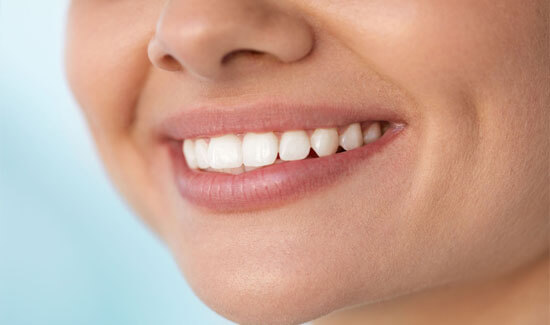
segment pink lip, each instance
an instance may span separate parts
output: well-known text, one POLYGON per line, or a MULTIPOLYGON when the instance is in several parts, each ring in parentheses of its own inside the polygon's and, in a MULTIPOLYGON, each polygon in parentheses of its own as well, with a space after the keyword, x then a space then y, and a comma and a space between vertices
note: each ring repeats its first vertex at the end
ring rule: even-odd
POLYGON ((177 185, 182 196, 193 204, 218 212, 227 212, 260 209, 296 199, 313 190, 328 185, 344 175, 352 173, 355 167, 380 151, 401 133, 402 128, 395 128, 387 131, 382 138, 375 142, 354 150, 320 158, 314 158, 277 164, 237 175, 212 172, 195 171, 188 168, 186 164, 178 141, 171 148, 171 153, 173 160, 177 185))
POLYGON ((332 109, 315 106, 290 107, 279 105, 248 105, 229 108, 205 106, 183 112, 167 119, 159 126, 160 135, 171 144, 170 148, 176 183, 182 197, 192 204, 217 212, 249 211, 278 205, 295 200, 313 191, 318 190, 353 172, 358 165, 363 165, 366 160, 379 153, 405 130, 403 119, 404 114, 395 110, 383 109, 376 105, 359 109, 332 109), (388 121, 399 124, 391 128, 377 141, 357 149, 321 158, 310 158, 303 160, 277 164, 236 175, 192 170, 187 167, 181 148, 181 140, 203 136, 207 137, 229 133, 242 133, 254 131, 282 131, 294 129, 310 129, 329 126, 341 126, 355 122, 376 120, 388 121))
POLYGON ((231 133, 238 134, 248 132, 284 131, 296 129, 309 130, 322 127, 344 126, 352 123, 366 121, 389 121, 402 124, 409 119, 405 111, 389 108, 381 103, 372 102, 371 104, 354 107, 350 105, 339 107, 320 105, 292 105, 268 102, 252 103, 232 105, 227 103, 223 105, 208 104, 196 106, 190 109, 184 109, 174 115, 170 116, 160 123, 157 132, 162 138, 180 140, 201 137, 209 137, 231 133))

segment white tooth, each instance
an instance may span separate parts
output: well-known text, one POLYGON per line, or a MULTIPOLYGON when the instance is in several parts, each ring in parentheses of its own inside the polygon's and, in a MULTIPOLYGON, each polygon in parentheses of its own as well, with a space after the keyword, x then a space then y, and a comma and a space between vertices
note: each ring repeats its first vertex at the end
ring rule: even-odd
POLYGON ((254 167, 259 167, 273 164, 277 158, 278 150, 278 140, 276 135, 272 132, 268 133, 248 133, 244 136, 242 145, 243 151, 243 162, 245 166, 254 167))
POLYGON ((195 141, 195 147, 196 159, 198 167, 202 169, 206 169, 210 167, 208 160, 208 143, 203 139, 199 139, 195 141))
POLYGON ((364 132, 364 134, 363 139, 365 144, 371 143, 377 140, 381 137, 382 132, 381 131, 380 123, 379 122, 375 122, 370 125, 364 132))
POLYGON ((191 140, 184 140, 183 145, 183 153, 188 166, 191 169, 197 169, 198 167, 195 151, 195 145, 193 141, 191 140))
POLYGON ((279 155, 281 160, 288 161, 299 160, 303 159, 307 157, 310 151, 310 141, 308 136, 305 131, 288 131, 283 133, 280 142, 279 151, 279 155))
POLYGON ((339 143, 340 141, 340 146, 346 150, 350 150, 355 149, 363 145, 363 138, 360 123, 353 123, 348 126, 340 136, 339 143))
POLYGON ((215 169, 221 169, 236 168, 241 166, 243 162, 242 147, 242 142, 236 135, 230 134, 210 139, 208 150, 208 161, 211 167, 215 169))
POLYGON ((316 129, 312 134, 310 140, 312 149, 316 152, 319 157, 327 156, 336 153, 339 145, 339 140, 338 133, 336 128, 331 128, 329 129, 316 129))

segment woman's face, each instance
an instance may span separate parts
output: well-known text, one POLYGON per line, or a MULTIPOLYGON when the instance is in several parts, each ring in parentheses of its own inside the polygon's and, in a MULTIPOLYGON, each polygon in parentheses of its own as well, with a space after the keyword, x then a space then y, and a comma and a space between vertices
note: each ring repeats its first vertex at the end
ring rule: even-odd
POLYGON ((227 318, 243 323, 292 323, 310 320, 341 308, 368 303, 451 282, 462 282, 510 271, 538 257, 546 250, 548 203, 549 16, 549 1, 429 0, 73 0, 69 15, 67 67, 70 84, 87 118, 109 175, 130 204, 170 247, 191 287, 205 303, 227 318), (375 121, 383 121, 384 135, 377 139, 376 124, 367 142, 363 138, 375 121), (300 142, 317 142, 320 158, 305 152, 300 142), (269 164, 261 168, 235 168, 248 154, 249 164, 269 164), (347 149, 335 152, 340 136, 347 149), (188 139, 188 156, 182 154, 183 140, 188 139), (329 128, 309 138, 317 128, 329 128))

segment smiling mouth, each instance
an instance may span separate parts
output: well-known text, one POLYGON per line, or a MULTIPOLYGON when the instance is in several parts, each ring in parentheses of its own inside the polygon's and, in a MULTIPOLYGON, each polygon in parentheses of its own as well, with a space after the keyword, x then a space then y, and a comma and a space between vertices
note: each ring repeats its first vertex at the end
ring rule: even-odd
POLYGON ((303 197, 309 193, 319 190, 353 172, 371 157, 378 154, 406 129, 406 123, 392 111, 377 108, 354 110, 313 108, 299 109, 264 106, 256 109, 250 107, 231 109, 205 108, 184 112, 166 121, 161 128, 162 135, 168 140, 176 184, 183 198, 195 206, 222 213, 256 210, 284 204, 303 197))
POLYGON ((389 129, 399 127, 386 121, 371 121, 360 123, 353 123, 343 127, 319 128, 312 130, 294 130, 282 132, 249 132, 245 134, 227 134, 210 138, 188 139, 183 141, 182 150, 187 166, 193 170, 227 173, 236 175, 277 164, 293 161, 330 156, 339 153, 356 149, 379 140, 389 129))

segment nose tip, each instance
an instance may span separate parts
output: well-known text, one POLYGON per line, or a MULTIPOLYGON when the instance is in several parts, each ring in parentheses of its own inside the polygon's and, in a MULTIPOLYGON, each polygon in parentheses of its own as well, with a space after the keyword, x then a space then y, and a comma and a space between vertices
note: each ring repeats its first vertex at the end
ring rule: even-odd
POLYGON ((185 71, 204 79, 216 79, 226 71, 225 67, 231 63, 232 59, 242 53, 257 53, 273 57, 281 62, 288 63, 299 61, 310 53, 313 46, 313 37, 311 28, 305 21, 275 8, 269 7, 259 0, 232 0, 210 0, 184 1, 169 1, 159 21, 156 32, 149 44, 148 51, 150 60, 155 67, 168 71, 185 71))

